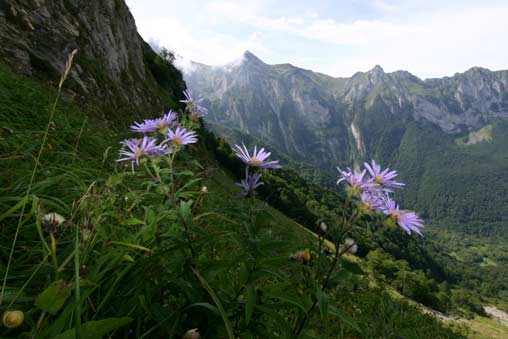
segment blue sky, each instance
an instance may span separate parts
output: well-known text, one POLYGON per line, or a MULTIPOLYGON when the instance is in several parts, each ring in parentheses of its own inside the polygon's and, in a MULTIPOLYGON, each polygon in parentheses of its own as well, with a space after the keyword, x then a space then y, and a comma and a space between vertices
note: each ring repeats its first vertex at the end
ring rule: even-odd
POLYGON ((481 66, 495 70, 508 68, 508 1, 504 0, 351 0, 347 1, 261 0, 252 1, 228 0, 127 0, 141 35, 145 40, 155 42, 189 59, 207 64, 218 65, 238 60, 245 50, 249 50, 269 64, 286 63, 336 76, 350 76, 358 71, 366 71, 379 63, 387 72, 403 69, 423 78, 445 76, 464 71, 474 66, 481 66))

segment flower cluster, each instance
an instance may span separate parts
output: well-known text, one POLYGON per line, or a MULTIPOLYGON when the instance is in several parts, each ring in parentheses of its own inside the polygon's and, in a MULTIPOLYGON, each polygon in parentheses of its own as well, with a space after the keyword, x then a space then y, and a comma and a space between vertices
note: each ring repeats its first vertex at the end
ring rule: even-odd
POLYGON ((152 119, 146 119, 140 123, 136 122, 130 127, 131 131, 144 134, 142 138, 135 138, 127 139, 121 142, 122 147, 120 151, 120 157, 116 162, 130 161, 132 170, 134 173, 134 165, 139 166, 141 160, 149 158, 156 158, 165 155, 173 154, 183 146, 195 143, 198 141, 195 131, 189 130, 181 125, 178 119, 178 115, 171 110, 160 118, 152 119))
POLYGON ((137 132, 145 134, 154 132, 167 133, 168 129, 174 127, 178 125, 177 114, 170 110, 168 113, 161 117, 156 119, 147 119, 140 123, 135 122, 131 127, 132 132, 137 132))
POLYGON ((194 97, 191 90, 188 89, 184 91, 184 94, 186 99, 185 100, 181 100, 179 101, 186 104, 186 111, 190 114, 191 118, 198 118, 203 117, 208 114, 208 109, 207 109, 201 105, 204 99, 198 97, 194 97))
POLYGON ((236 145, 234 151, 236 156, 246 164, 245 173, 245 178, 238 183, 235 184, 243 189, 242 195, 247 196, 253 196, 256 188, 264 184, 261 180, 262 173, 258 171, 252 174, 248 173, 251 166, 254 170, 273 169, 282 168, 278 160, 272 161, 266 161, 271 154, 271 152, 267 152, 264 148, 259 149, 259 151, 255 145, 252 155, 244 144, 242 142, 242 146, 236 145))
POLYGON ((350 169, 344 170, 338 169, 340 177, 336 184, 343 182, 347 183, 349 191, 360 198, 360 205, 362 209, 372 212, 377 212, 387 216, 397 223, 397 224, 410 235, 413 231, 422 236, 421 228, 424 227, 423 221, 413 212, 400 209, 399 205, 388 195, 396 188, 402 188, 404 184, 394 179, 398 176, 397 171, 392 171, 388 168, 382 170, 380 165, 377 164, 373 159, 370 164, 364 163, 365 170, 359 171, 354 171, 350 169))

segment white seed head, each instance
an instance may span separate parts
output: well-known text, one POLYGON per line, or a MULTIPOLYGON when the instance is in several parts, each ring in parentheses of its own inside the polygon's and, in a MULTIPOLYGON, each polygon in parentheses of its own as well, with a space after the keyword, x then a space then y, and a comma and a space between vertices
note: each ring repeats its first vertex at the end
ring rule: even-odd
POLYGON ((202 186, 201 191, 201 193, 208 193, 208 191, 207 186, 202 186))
POLYGON ((66 219, 64 217, 57 213, 51 212, 53 213, 48 213, 46 214, 42 217, 41 222, 45 227, 55 227, 59 226, 63 223, 64 223, 66 219))
POLYGON ((354 254, 356 253, 358 249, 358 245, 356 243, 354 239, 350 238, 346 238, 344 244, 345 247, 348 248, 349 248, 348 251, 349 253, 354 254))
POLYGON ((328 225, 324 222, 321 222, 320 225, 320 229, 325 233, 326 233, 328 229, 328 225))

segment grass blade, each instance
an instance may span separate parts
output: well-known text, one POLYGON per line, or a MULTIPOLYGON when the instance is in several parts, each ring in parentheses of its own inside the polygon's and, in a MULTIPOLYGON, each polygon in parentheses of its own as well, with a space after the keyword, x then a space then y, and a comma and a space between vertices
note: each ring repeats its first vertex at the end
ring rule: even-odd
POLYGON ((203 286, 205 288, 212 298, 217 307, 226 327, 228 334, 229 339, 235 339, 234 335, 233 328, 225 311, 223 306, 220 301, 218 297, 213 290, 209 285, 205 279, 201 276, 197 270, 193 269, 192 269, 194 273, 198 278, 203 286))

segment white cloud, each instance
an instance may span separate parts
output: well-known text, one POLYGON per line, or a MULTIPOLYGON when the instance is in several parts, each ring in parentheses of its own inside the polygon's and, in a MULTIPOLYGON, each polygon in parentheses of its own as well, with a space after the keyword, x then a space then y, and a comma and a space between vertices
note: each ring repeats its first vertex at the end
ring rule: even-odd
POLYGON ((241 56, 246 49, 258 49, 258 34, 254 33, 249 35, 246 39, 239 39, 231 35, 209 32, 205 31, 200 33, 188 29, 189 25, 181 22, 177 17, 159 16, 153 16, 147 19, 141 18, 137 19, 138 30, 145 40, 153 40, 157 41, 159 45, 165 47, 186 58, 205 63, 212 64, 224 64, 241 56))
MULTIPOLYGON (((359 70, 369 69, 376 64, 380 64, 390 71, 406 69, 424 77, 450 75, 455 72, 462 71, 476 65, 497 69, 508 68, 508 44, 503 43, 508 35, 508 26, 505 21, 508 16, 508 5, 504 6, 451 8, 445 11, 427 12, 423 14, 416 13, 397 20, 359 20, 348 23, 343 23, 330 19, 321 19, 303 20, 299 18, 256 19, 251 22, 254 26, 274 31, 280 31, 348 49, 348 54, 337 54, 337 62, 320 70, 338 76, 348 76, 359 70)), ((304 65, 314 70, 321 65, 304 65)))
POLYGON ((239 57, 247 49, 262 54, 266 62, 288 62, 307 68, 337 76, 349 76, 358 70, 366 70, 379 63, 388 71, 404 69, 423 77, 450 75, 477 65, 495 69, 508 68, 508 44, 503 43, 508 35, 508 3, 495 0, 480 2, 450 0, 445 4, 436 0, 414 0, 410 1, 392 0, 371 0, 371 7, 383 13, 372 19, 362 19, 361 14, 347 21, 336 18, 331 14, 317 11, 310 6, 300 13, 292 12, 292 8, 280 8, 282 2, 270 0, 246 1, 220 0, 209 2, 152 0, 153 10, 148 7, 146 1, 129 0, 141 34, 146 39, 156 39, 164 46, 189 59, 209 64, 224 64, 239 57), (275 12, 285 14, 275 16, 275 12))

